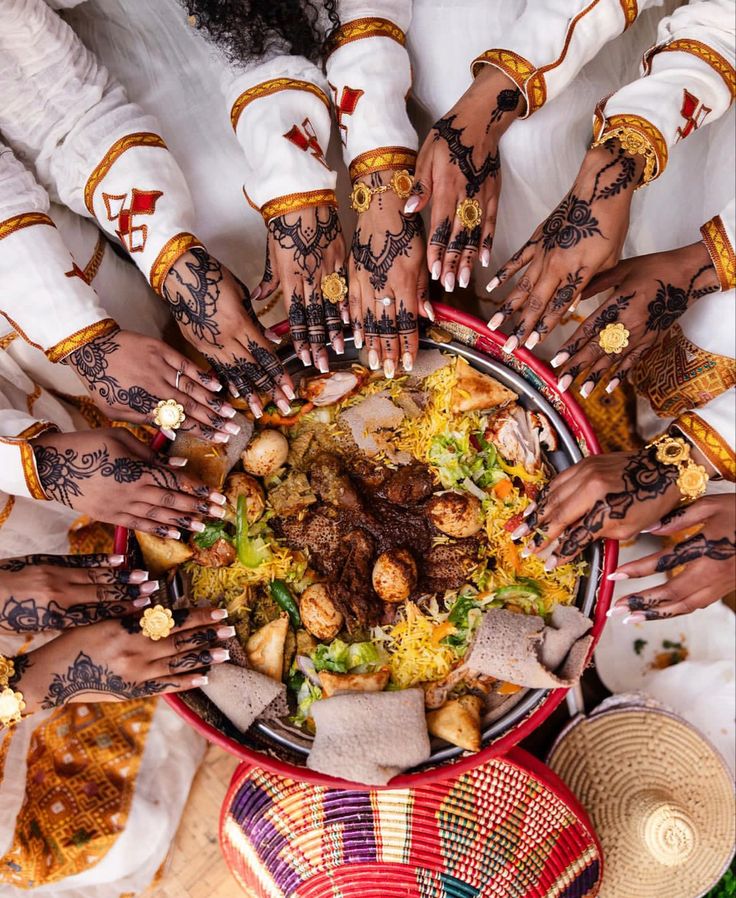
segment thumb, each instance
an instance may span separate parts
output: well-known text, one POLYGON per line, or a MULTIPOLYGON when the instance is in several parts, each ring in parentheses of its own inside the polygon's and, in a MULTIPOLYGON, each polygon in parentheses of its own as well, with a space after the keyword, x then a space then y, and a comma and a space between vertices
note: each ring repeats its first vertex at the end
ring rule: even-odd
POLYGON ((599 293, 612 287, 618 287, 623 279, 623 272, 620 268, 624 263, 620 263, 605 271, 600 272, 592 277, 588 284, 582 292, 581 299, 585 300, 599 293))
POLYGON ((663 517, 660 521, 649 528, 647 532, 661 536, 670 535, 703 523, 710 517, 712 510, 707 499, 702 499, 686 507, 678 507, 663 517))
POLYGON ((408 198, 404 208, 404 214, 414 214, 422 211, 430 201, 433 189, 432 166, 432 151, 427 152, 423 149, 418 156, 413 191, 413 195, 408 198))

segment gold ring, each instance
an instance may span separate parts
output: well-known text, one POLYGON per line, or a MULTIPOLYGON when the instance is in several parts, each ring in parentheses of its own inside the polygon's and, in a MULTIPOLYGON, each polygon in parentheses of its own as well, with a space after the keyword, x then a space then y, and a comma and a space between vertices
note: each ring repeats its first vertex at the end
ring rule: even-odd
POLYGON ((161 428, 172 430, 178 430, 186 419, 183 406, 174 399, 170 399, 160 401, 155 408, 153 418, 155 425, 161 428))
POLYGON ((157 641, 168 637, 175 626, 172 612, 158 603, 156 606, 147 609, 139 622, 143 635, 153 641, 157 641))
POLYGON ((598 343, 603 352, 607 354, 620 354, 629 344, 630 333, 622 323, 617 322, 608 324, 599 334, 598 343))
POLYGON ((15 691, 11 688, 6 686, 5 688, 0 688, 0 726, 7 726, 10 724, 20 722, 22 713, 26 706, 22 693, 15 691))
POLYGON ((456 210, 456 215, 460 220, 464 228, 470 231, 480 225, 482 211, 478 200, 467 198, 459 203, 456 210))
POLYGON ((321 290, 324 298, 333 303, 340 303, 348 293, 348 288, 346 280, 343 276, 335 272, 324 277, 321 282, 321 290))
POLYGON ((403 170, 395 171, 390 181, 390 186, 396 196, 402 199, 406 199, 411 195, 414 185, 414 178, 408 170, 403 170))

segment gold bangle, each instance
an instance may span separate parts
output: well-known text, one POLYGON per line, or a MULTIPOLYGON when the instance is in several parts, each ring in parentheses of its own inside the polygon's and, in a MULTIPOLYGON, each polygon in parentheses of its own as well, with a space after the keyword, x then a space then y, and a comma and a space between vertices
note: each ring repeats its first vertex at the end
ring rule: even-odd
POLYGON ((391 189, 399 199, 407 199, 411 194, 414 184, 414 178, 408 170, 402 169, 393 173, 389 184, 373 187, 361 181, 356 181, 351 192, 350 204, 354 211, 361 213, 366 211, 370 208, 374 194, 381 194, 391 189))
POLYGON ((13 659, 4 656, 0 653, 0 688, 8 686, 10 679, 15 675, 15 668, 13 659))
POLYGON ((678 470, 677 485, 682 495, 683 500, 695 500, 705 493, 709 480, 709 476, 705 468, 693 461, 690 454, 691 450, 689 445, 682 437, 674 437, 668 434, 663 435, 649 443, 646 448, 656 448, 656 458, 660 463, 676 466, 678 470))
POLYGON ((591 144, 591 148, 601 147, 611 139, 618 139, 623 150, 632 156, 640 155, 644 157, 644 168, 640 182, 635 189, 644 186, 653 178, 658 161, 656 152, 651 142, 638 130, 623 125, 606 130, 591 144))

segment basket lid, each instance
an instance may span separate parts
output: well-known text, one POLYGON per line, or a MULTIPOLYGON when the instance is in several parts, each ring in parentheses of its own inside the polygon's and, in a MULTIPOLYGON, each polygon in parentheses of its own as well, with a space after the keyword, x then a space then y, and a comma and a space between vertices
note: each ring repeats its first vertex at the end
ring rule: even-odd
POLYGON ((386 790, 344 790, 309 784, 243 764, 236 771, 221 811, 220 843, 229 868, 250 898, 509 898, 593 898, 598 894, 602 871, 602 851, 585 811, 555 774, 526 752, 515 748, 507 757, 494 759, 476 768, 417 788, 386 790))

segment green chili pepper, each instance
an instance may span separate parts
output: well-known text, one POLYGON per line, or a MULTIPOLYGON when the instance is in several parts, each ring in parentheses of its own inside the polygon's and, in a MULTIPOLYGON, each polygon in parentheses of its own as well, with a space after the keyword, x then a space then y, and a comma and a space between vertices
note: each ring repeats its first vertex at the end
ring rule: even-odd
POLYGON ((248 535, 249 530, 247 516, 247 498, 242 493, 237 499, 236 522, 236 532, 235 543, 239 561, 244 566, 250 568, 257 568, 263 559, 260 548, 248 535))
POLYGON ((299 629, 302 624, 299 608, 286 583, 282 580, 277 579, 271 582, 270 587, 271 596, 281 609, 286 611, 295 630, 299 629))

